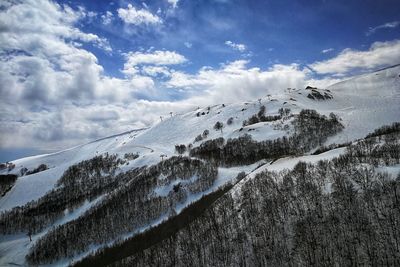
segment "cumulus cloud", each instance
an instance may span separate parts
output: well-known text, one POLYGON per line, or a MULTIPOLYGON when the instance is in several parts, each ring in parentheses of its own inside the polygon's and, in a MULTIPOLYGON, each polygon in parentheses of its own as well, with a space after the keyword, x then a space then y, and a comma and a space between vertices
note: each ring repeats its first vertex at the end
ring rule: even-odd
POLYGON ((392 21, 394 22, 389 22, 379 25, 375 27, 370 27, 366 33, 367 36, 374 34, 377 31, 382 29, 386 29, 395 28, 399 26, 400 25, 400 21, 392 21))
POLYGON ((124 22, 128 24, 132 24, 137 26, 142 24, 147 25, 154 25, 161 24, 162 22, 161 18, 147 10, 148 9, 136 9, 133 5, 129 4, 128 5, 126 9, 122 8, 117 9, 118 15, 124 22))
POLYGON ((83 48, 82 43, 99 45, 102 38, 94 34, 82 32, 77 26, 88 15, 81 9, 73 9, 67 5, 63 6, 43 0, 27 1, 16 4, 10 0, 0 12, 0 24, 4 27, 0 34, 0 39, 8 42, 0 42, 0 111, 1 115, 0 138, 0 147, 33 147, 59 149, 94 139, 136 128, 147 126, 168 110, 178 110, 188 105, 184 103, 179 105, 172 102, 141 100, 139 98, 150 99, 159 96, 153 77, 169 75, 169 70, 165 66, 187 62, 185 57, 173 51, 158 51, 142 53, 128 53, 126 60, 133 67, 144 67, 137 73, 133 73, 121 78, 107 76, 94 54, 83 48))
MULTIPOLYGON (((131 52, 126 55, 126 63, 125 61, 123 72, 127 74, 133 75, 138 73, 139 65, 155 65, 160 66, 181 64, 187 62, 187 59, 182 55, 174 51, 167 51, 158 50, 151 52, 131 52)), ((153 74, 155 70, 160 70, 160 68, 153 68, 153 74)), ((158 73, 163 73, 166 71, 162 71, 158 73)), ((148 70, 152 71, 148 67, 147 71, 148 70)))
POLYGON ((144 53, 140 52, 132 52, 127 54, 127 64, 132 65, 146 64, 163 65, 172 65, 181 64, 187 61, 187 59, 182 55, 174 51, 165 51, 157 50, 153 52, 144 53))
POLYGON ((170 71, 167 67, 163 66, 143 66, 142 69, 142 73, 146 75, 148 75, 154 77, 159 76, 157 75, 162 75, 167 77, 170 76, 170 71))
POLYGON ((6 1, 2 3, 2 8, 0 12, 0 24, 3 28, 0 32, 0 40, 8 40, 0 43, 0 101, 2 120, 0 131, 0 146, 28 146, 34 144, 41 145, 62 140, 72 140, 82 134, 79 138, 87 136, 89 125, 82 122, 82 118, 76 115, 72 118, 80 121, 82 132, 68 128, 69 117, 63 115, 66 110, 73 110, 79 107, 83 108, 89 105, 104 105, 108 104, 119 105, 130 103, 136 100, 138 95, 154 94, 154 82, 150 77, 140 76, 128 77, 121 79, 106 76, 95 55, 82 47, 82 43, 86 43, 101 46, 104 39, 94 34, 83 32, 76 27, 80 20, 88 17, 86 12, 82 9, 73 9, 69 6, 43 0, 28 0, 21 2, 6 1))
POLYGON ((76 28, 71 26, 79 20, 83 18, 86 14, 83 9, 74 10, 67 5, 62 6, 43 0, 34 1, 28 0, 21 3, 13 5, 11 1, 9 2, 10 6, 6 11, 0 13, 0 19, 3 30, 0 32, 7 42, 1 42, 2 49, 24 49, 24 45, 29 45, 33 38, 41 36, 46 37, 52 36, 59 38, 77 40, 83 42, 90 42, 108 51, 112 51, 107 40, 91 33, 85 33, 76 28))
POLYGON ((226 42, 225 40, 225 44, 235 50, 242 52, 246 51, 247 48, 246 45, 238 43, 235 43, 231 41, 227 40, 226 42))
POLYGON ((10 7, 0 13, 0 22, 4 28, 0 33, 0 39, 8 41, 0 43, 0 49, 3 53, 0 57, 0 93, 3 100, 11 102, 16 101, 24 101, 33 106, 42 105, 56 105, 60 100, 69 99, 76 101, 85 101, 84 96, 94 97, 97 84, 102 78, 103 68, 98 64, 97 59, 92 53, 80 48, 80 43, 85 42, 101 46, 104 39, 94 34, 82 32, 74 26, 82 17, 82 10, 74 10, 67 6, 63 6, 43 0, 33 1, 28 0, 17 4, 10 3, 10 7))
POLYGON ((106 13, 102 15, 101 14, 102 23, 105 25, 109 25, 112 21, 113 20, 113 16, 112 12, 108 11, 106 11, 106 13))
POLYGON ((95 12, 91 11, 90 10, 87 14, 88 17, 92 18, 97 16, 98 14, 95 12))
POLYGON ((194 97, 198 103, 200 98, 202 103, 211 102, 232 102, 238 99, 252 99, 272 93, 278 93, 284 88, 291 87, 302 88, 306 83, 308 72, 301 69, 298 64, 284 65, 275 65, 269 69, 263 70, 259 68, 247 68, 248 61, 244 60, 239 60, 223 65, 219 69, 203 68, 197 73, 192 75, 181 72, 175 72, 171 74, 171 79, 167 82, 167 86, 174 88, 181 88, 195 92, 194 97))
POLYGON ((345 74, 358 69, 367 70, 371 70, 380 67, 398 64, 400 57, 400 40, 393 40, 395 41, 379 42, 373 43, 368 51, 362 51, 350 49, 345 49, 337 56, 331 59, 314 63, 309 66, 318 73, 323 74, 345 74))

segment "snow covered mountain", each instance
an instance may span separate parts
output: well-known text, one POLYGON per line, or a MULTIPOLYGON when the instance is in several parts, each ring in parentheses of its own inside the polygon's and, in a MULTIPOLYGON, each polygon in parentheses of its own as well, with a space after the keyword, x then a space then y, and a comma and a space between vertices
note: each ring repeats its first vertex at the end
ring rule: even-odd
MULTIPOLYGON (((3 185, 3 194, 0 199, 0 235, 0 266, 6 266, 29 264, 68 265, 107 245, 121 244, 140 233, 164 224, 183 213, 196 203, 208 203, 207 208, 218 199, 231 195, 237 203, 243 202, 242 189, 255 182, 254 178, 267 171, 292 170, 300 161, 315 163, 321 160, 331 160, 347 153, 350 147, 380 127, 400 121, 400 65, 356 77, 323 89, 311 88, 287 88, 278 95, 267 95, 260 99, 243 103, 224 103, 208 107, 201 107, 183 114, 173 114, 149 128, 136 130, 105 138, 55 153, 19 159, 2 165, 1 179, 12 179, 3 185), (315 114, 304 110, 316 110, 315 114), (79 239, 88 240, 82 243, 79 239)), ((164 252, 155 246, 150 253, 146 247, 133 257, 121 256, 120 264, 128 266, 134 262, 149 265, 150 255, 162 256, 164 252)), ((374 168, 389 172, 395 178, 400 170, 400 166, 395 160, 389 164, 377 164, 374 168)), ((187 240, 182 231, 188 231, 185 225, 173 232, 179 240, 187 240)), ((329 194, 332 183, 327 183, 323 185, 329 194)), ((171 237, 166 236, 154 244, 160 244, 171 237)), ((241 260, 230 264, 243 264, 241 260)), ((176 265, 186 265, 181 261, 176 265)), ((214 211, 218 212, 218 204, 214 211)))

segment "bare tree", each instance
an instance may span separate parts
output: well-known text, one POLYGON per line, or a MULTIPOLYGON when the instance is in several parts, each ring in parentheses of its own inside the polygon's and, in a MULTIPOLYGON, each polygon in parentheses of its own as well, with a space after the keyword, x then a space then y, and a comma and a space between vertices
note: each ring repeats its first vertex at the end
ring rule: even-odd
POLYGON ((217 121, 215 125, 214 124, 214 129, 218 131, 219 130, 220 130, 222 134, 222 130, 224 126, 225 125, 221 122, 217 121))

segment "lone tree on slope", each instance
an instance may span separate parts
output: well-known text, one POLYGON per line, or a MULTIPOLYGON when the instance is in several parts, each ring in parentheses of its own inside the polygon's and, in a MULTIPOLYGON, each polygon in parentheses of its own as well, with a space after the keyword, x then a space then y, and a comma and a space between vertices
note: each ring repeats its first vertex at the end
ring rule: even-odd
POLYGON ((220 130, 222 134, 222 130, 224 126, 222 122, 219 121, 218 120, 214 126, 214 128, 216 131, 220 130))
POLYGON ((175 145, 175 149, 177 153, 181 155, 185 153, 186 151, 186 146, 183 144, 179 145, 175 145))

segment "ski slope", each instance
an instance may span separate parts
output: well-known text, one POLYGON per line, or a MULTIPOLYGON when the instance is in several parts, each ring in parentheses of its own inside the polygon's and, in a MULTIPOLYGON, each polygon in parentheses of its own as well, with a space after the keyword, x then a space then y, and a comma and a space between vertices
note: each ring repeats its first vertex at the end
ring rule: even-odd
MULTIPOLYGON (((43 163, 49 166, 48 170, 27 176, 19 177, 15 185, 0 201, 0 211, 8 210, 16 206, 23 205, 44 195, 47 191, 51 190, 64 171, 71 165, 104 153, 117 154, 121 157, 126 153, 139 153, 140 157, 123 169, 127 170, 134 167, 154 164, 160 161, 160 155, 172 156, 176 155, 174 145, 179 144, 192 144, 197 147, 202 142, 194 142, 195 137, 205 130, 209 130, 208 140, 220 137, 229 138, 234 138, 246 133, 251 135, 256 140, 272 140, 288 134, 284 130, 275 127, 282 122, 262 122, 242 128, 242 122, 259 111, 260 104, 258 100, 242 103, 221 104, 189 111, 183 114, 178 114, 165 119, 146 129, 135 130, 95 141, 69 149, 55 153, 23 158, 11 162, 17 166, 9 173, 18 174, 23 167, 33 169, 43 163), (223 132, 214 130, 213 126, 218 121, 224 122, 223 132), (234 122, 227 126, 226 121, 232 117, 234 122), (198 112, 206 114, 197 116, 198 112)), ((333 85, 328 88, 333 96, 332 100, 319 101, 306 98, 310 90, 300 89, 285 89, 282 94, 261 98, 261 105, 266 105, 266 115, 277 115, 279 108, 286 107, 291 109, 292 113, 297 113, 303 109, 314 109, 323 114, 335 113, 341 118, 345 128, 342 132, 328 140, 326 144, 347 142, 361 138, 378 127, 400 120, 400 65, 373 73, 359 76, 333 85)))
MULTIPOLYGON (((0 174, 19 174, 22 168, 34 169, 41 164, 45 164, 50 168, 35 174, 19 177, 10 191, 0 199, 0 212, 21 206, 44 195, 55 186, 57 181, 68 167, 79 162, 104 153, 117 154, 122 158, 125 153, 139 153, 138 158, 120 167, 119 172, 124 172, 135 167, 156 164, 161 160, 161 154, 170 157, 176 154, 174 145, 181 144, 197 146, 205 141, 220 137, 227 139, 249 134, 256 140, 271 140, 290 134, 282 127, 290 124, 290 120, 270 122, 263 122, 243 127, 242 122, 258 112, 261 105, 266 105, 266 115, 277 115, 280 108, 290 108, 292 113, 297 113, 304 109, 315 109, 319 113, 327 115, 332 112, 340 117, 345 128, 342 132, 328 139, 326 145, 333 143, 342 143, 356 140, 364 137, 375 129, 400 120, 400 65, 387 69, 359 76, 333 85, 327 88, 334 97, 329 100, 313 100, 307 97, 310 91, 302 88, 282 90, 282 94, 264 97, 259 100, 237 103, 226 103, 187 111, 183 114, 177 114, 158 122, 150 128, 135 130, 104 138, 55 153, 24 158, 12 161, 16 167, 11 171, 1 170, 0 174), (208 137, 201 142, 194 142, 195 136, 202 134, 205 129, 209 131, 208 137), (217 131, 212 128, 218 120, 224 124, 222 131, 217 131), (226 122, 229 118, 233 118, 233 123, 228 126, 226 122)), ((345 148, 340 148, 317 155, 304 155, 300 157, 282 158, 271 164, 267 163, 258 168, 261 163, 233 168, 219 168, 218 178, 211 191, 234 179, 239 172, 244 171, 249 175, 241 183, 264 170, 278 171, 287 168, 292 168, 300 161, 315 162, 321 159, 331 159, 345 152, 345 148)), ((24 264, 24 256, 31 245, 26 242, 26 235, 15 235, 0 238, 0 266, 11 263, 24 264)), ((64 221, 79 217, 81 213, 94 204, 96 200, 86 204, 65 217, 64 221)), ((202 194, 192 196, 178 208, 180 210, 203 195, 202 194)), ((158 194, 166 194, 170 188, 160 188, 158 194)))

